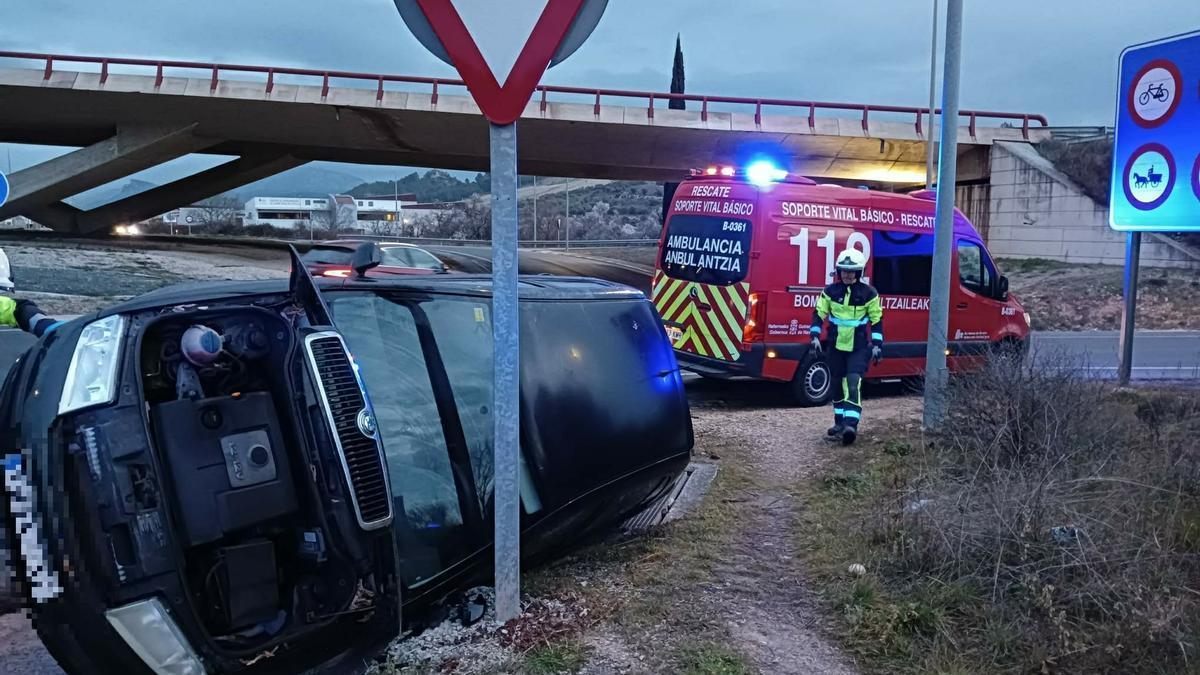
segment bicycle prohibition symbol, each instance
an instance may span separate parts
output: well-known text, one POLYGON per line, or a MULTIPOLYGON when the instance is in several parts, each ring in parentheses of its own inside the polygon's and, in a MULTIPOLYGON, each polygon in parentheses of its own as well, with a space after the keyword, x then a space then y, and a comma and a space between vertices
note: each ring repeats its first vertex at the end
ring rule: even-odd
POLYGON ((1152 98, 1157 101, 1164 102, 1168 100, 1170 96, 1170 90, 1164 84, 1160 83, 1155 84, 1153 83, 1147 86, 1147 90, 1140 93, 1138 100, 1140 105, 1147 105, 1152 98))

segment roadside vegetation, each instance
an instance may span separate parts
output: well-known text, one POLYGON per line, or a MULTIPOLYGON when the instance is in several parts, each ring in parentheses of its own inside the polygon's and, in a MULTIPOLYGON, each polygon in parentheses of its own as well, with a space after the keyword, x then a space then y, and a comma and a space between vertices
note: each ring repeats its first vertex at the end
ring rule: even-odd
POLYGON ((803 506, 797 538, 838 625, 834 631, 867 671, 926 673, 1200 673, 1200 400, 1193 391, 1125 390, 1079 379, 1067 365, 1040 361, 1037 370, 1001 358, 979 376, 956 379, 951 391, 951 414, 942 435, 922 436, 915 422, 891 428, 820 477, 796 486, 803 506))
MULTIPOLYGON (((1010 279, 1012 293, 1018 297, 1031 315, 1033 330, 1119 330, 1123 299, 1122 292, 1123 268, 1119 266, 1069 263, 1042 259, 1003 259, 998 261, 999 267, 1010 279)), ((1139 281, 1137 324, 1139 329, 1200 329, 1200 313, 1194 310, 1200 303, 1200 270, 1142 268, 1139 281)))

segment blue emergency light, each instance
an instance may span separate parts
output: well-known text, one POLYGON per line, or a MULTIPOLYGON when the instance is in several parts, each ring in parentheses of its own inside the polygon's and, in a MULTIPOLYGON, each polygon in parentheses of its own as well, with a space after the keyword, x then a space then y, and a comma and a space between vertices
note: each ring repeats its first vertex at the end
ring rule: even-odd
POLYGON ((745 175, 749 183, 759 186, 764 186, 784 180, 787 176, 787 172, 768 160, 758 160, 749 164, 745 169, 745 175))

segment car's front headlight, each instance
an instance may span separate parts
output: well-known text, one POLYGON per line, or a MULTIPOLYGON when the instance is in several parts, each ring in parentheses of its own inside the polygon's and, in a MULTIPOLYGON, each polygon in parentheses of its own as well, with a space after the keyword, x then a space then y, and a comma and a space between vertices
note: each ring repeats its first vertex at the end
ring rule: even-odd
POLYGON ((1027 324, 1027 328, 1031 326, 1031 316, 1028 312, 1024 312, 1023 314, 1025 322, 1027 324))
POLYGON ((126 322, 122 315, 113 315, 90 323, 84 328, 78 340, 67 373, 59 406, 59 414, 75 411, 86 407, 113 402, 116 395, 116 380, 126 322))
POLYGON ((161 675, 202 675, 206 672, 198 657, 159 599, 146 599, 106 611, 106 618, 134 652, 145 662, 152 672, 161 675))

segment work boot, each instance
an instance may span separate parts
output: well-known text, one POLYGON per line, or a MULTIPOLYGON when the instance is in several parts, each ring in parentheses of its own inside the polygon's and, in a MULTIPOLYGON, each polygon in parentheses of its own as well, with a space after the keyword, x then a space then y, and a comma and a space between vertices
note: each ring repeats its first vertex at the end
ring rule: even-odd
POLYGON ((842 436, 844 428, 841 424, 836 424, 827 430, 826 435, 827 440, 836 440, 842 436))
POLYGON ((841 438, 843 446, 849 446, 855 442, 857 435, 857 429, 853 426, 847 426, 843 429, 841 438))

